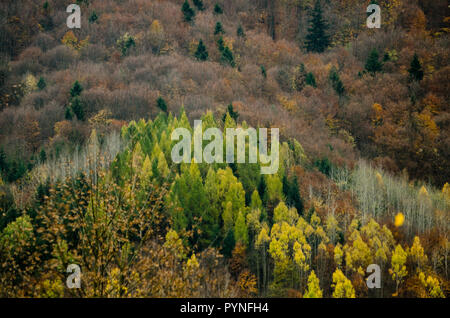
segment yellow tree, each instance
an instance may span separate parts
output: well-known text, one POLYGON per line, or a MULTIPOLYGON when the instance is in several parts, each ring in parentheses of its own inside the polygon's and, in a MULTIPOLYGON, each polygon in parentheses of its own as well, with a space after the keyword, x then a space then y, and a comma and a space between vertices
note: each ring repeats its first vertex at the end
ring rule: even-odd
POLYGON ((399 286, 408 273, 405 265, 407 258, 407 252, 403 250, 403 249, 399 243, 396 247, 391 259, 391 267, 389 271, 392 276, 392 277, 396 284, 396 293, 393 295, 397 296, 398 294, 399 286))
POLYGON ((355 291, 349 279, 348 280, 340 269, 336 269, 332 276, 332 286, 334 290, 332 296, 334 298, 355 298, 355 291))
POLYGON ((305 293, 304 298, 322 298, 322 291, 320 288, 319 284, 319 280, 315 274, 314 269, 310 274, 308 280, 308 285, 307 290, 305 293))

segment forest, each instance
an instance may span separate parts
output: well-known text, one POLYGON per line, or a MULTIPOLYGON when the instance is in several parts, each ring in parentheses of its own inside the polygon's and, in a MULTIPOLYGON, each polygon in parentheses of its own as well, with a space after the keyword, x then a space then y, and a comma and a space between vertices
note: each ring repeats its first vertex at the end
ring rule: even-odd
MULTIPOLYGON (((9 0, 0 2, 0 297, 160 297, 403 298, 447 298, 449 294, 450 139, 449 62, 450 8, 446 0, 72 0, 9 0), (201 121, 201 134, 213 127, 225 133, 230 128, 279 130, 278 168, 274 173, 262 174, 262 162, 195 162, 193 139, 188 162, 173 162, 174 131, 181 128, 195 135, 194 121, 201 121), (68 28, 66 8, 73 2, 81 8, 80 28, 68 28), (380 6, 381 28, 367 28, 368 5, 380 6), (75 264, 81 271, 81 288, 71 288, 68 283, 68 268, 75 264), (376 288, 368 287, 374 263, 380 274, 376 288)), ((268 151, 278 140, 270 133, 266 137, 268 151)))

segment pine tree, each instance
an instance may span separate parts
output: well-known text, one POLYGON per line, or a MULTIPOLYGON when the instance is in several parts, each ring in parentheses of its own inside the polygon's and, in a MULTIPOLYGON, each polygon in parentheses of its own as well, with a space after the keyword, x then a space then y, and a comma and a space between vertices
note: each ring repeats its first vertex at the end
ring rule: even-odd
POLYGON ((199 41, 196 52, 194 54, 197 60, 204 61, 206 61, 208 58, 208 53, 206 47, 203 42, 204 41, 200 40, 199 41))
POLYGON ((240 24, 237 29, 237 36, 240 37, 245 37, 245 34, 242 26, 240 24))
POLYGON ((184 18, 184 21, 188 22, 192 21, 195 15, 195 14, 194 10, 190 7, 189 2, 186 0, 185 1, 182 6, 181 10, 183 14, 184 18))
POLYGON ((410 65, 410 67, 408 71, 410 75, 410 79, 417 81, 421 81, 423 78, 424 74, 421 63, 420 62, 417 53, 415 53, 410 65))
POLYGON ((234 57, 232 51, 226 46, 225 46, 222 52, 221 56, 221 60, 226 63, 233 67, 235 66, 234 57))
POLYGON ((71 107, 67 107, 65 111, 65 119, 68 120, 72 120, 73 118, 73 113, 71 107))
POLYGON ((332 84, 332 86, 338 95, 341 96, 345 93, 345 89, 343 84, 340 78, 336 68, 333 66, 330 71, 329 78, 332 84))
POLYGON ((159 108, 165 113, 167 113, 167 105, 164 99, 160 96, 157 100, 157 104, 158 108, 159 108))
POLYGON ((322 10, 320 0, 317 0, 314 8, 311 14, 310 27, 308 28, 308 32, 305 44, 307 51, 316 52, 320 53, 325 51, 325 49, 329 46, 330 42, 329 36, 326 33, 328 26, 322 15, 322 10))
POLYGON ((290 203, 291 204, 295 207, 300 216, 303 212, 304 207, 303 202, 300 196, 299 186, 298 183, 297 178, 295 175, 290 185, 289 193, 289 197, 290 203))
POLYGON ((214 11, 213 9, 214 14, 223 14, 223 10, 221 6, 220 5, 216 3, 214 7, 214 11))
POLYGON ((223 115, 222 120, 224 123, 225 121, 227 113, 236 123, 240 114, 236 111, 235 112, 232 103, 231 103, 227 106, 227 110, 225 114, 223 115))
POLYGON ((89 18, 89 22, 91 23, 95 23, 98 19, 98 17, 95 11, 93 11, 90 16, 89 18))
POLYGON ((38 89, 42 91, 43 90, 44 90, 46 86, 46 82, 44 78, 42 77, 40 77, 38 82, 37 85, 38 89))
POLYGON ((77 97, 75 97, 72 102, 71 104, 71 108, 78 120, 84 121, 85 119, 85 114, 83 104, 79 98, 77 97))
POLYGON ((72 98, 79 96, 82 92, 83 90, 83 86, 82 88, 81 84, 77 81, 76 80, 72 87, 70 91, 70 94, 72 98))
POLYGON ((365 66, 365 70, 371 74, 373 76, 374 76, 376 72, 380 72, 382 69, 382 64, 379 60, 379 54, 377 50, 375 49, 373 49, 370 53, 366 62, 365 66))
POLYGON ((214 35, 220 34, 224 34, 225 33, 221 22, 217 22, 215 28, 214 35))
POLYGON ((312 72, 308 72, 310 73, 307 73, 306 78, 306 85, 312 86, 312 87, 316 88, 317 87, 315 77, 313 73, 312 72))
POLYGON ((203 11, 204 9, 204 5, 202 0, 193 0, 193 4, 196 6, 199 11, 203 11))
POLYGON ((222 52, 224 51, 225 45, 224 41, 222 36, 221 35, 217 41, 218 48, 219 52, 223 53, 222 52))

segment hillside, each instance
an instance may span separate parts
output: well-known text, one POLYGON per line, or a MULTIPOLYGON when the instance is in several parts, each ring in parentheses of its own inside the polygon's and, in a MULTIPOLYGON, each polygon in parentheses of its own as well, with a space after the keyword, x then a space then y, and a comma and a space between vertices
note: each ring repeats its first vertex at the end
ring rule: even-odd
MULTIPOLYGON (((65 296, 150 297, 448 297, 449 285, 448 274, 450 191, 449 18, 448 1, 374 1, 381 6, 382 22, 380 30, 366 27, 368 1, 260 0, 256 1, 162 0, 80 1, 82 28, 68 29, 65 1, 2 1, 0 19, 0 297, 61 297, 65 296), (280 136, 278 170, 272 174, 261 174, 262 163, 178 163, 173 161, 173 131, 180 127, 195 135, 194 120, 202 120, 202 134, 210 127, 225 132, 227 128, 278 128, 280 136), (83 289, 65 288, 68 264, 78 264, 83 270, 83 289), (366 269, 372 263, 381 268, 381 289, 366 288, 366 269)), ((271 145, 276 143, 271 132, 266 140, 271 145)), ((252 149, 249 139, 244 148, 252 149)))

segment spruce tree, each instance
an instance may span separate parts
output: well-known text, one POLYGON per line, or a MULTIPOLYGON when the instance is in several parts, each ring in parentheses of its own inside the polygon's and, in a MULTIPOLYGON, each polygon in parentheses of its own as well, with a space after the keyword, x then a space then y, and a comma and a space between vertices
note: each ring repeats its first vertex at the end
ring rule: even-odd
POLYGON ((182 6, 181 10, 183 14, 184 18, 184 21, 188 22, 192 21, 193 18, 195 14, 194 10, 191 8, 187 0, 185 0, 185 1, 182 6))
POLYGON ((202 61, 206 61, 208 58, 208 53, 206 48, 201 39, 198 44, 196 52, 195 51, 194 55, 198 60, 202 61))
POLYGON ((245 34, 242 26, 240 24, 237 29, 237 36, 240 37, 245 37, 245 34))
POLYGON ((264 66, 262 64, 260 68, 261 68, 261 73, 264 78, 268 77, 267 76, 266 70, 264 66))
POLYGON ((41 90, 45 89, 46 85, 45 79, 42 77, 40 77, 38 82, 37 85, 38 89, 41 90))
POLYGON ((373 76, 374 76, 376 72, 380 72, 382 69, 382 64, 379 60, 379 54, 377 50, 375 49, 373 49, 370 53, 366 62, 365 66, 365 70, 371 74, 373 76))
POLYGON ((221 56, 221 60, 226 63, 233 67, 235 66, 234 57, 232 51, 226 46, 225 46, 222 52, 221 56))
POLYGON ((158 108, 159 108, 165 113, 167 113, 167 105, 164 99, 160 96, 157 100, 157 104, 158 108))
POLYGON ((222 36, 221 35, 217 41, 218 49, 221 53, 222 53, 225 47, 224 41, 222 36))
POLYGON ((309 85, 315 88, 317 87, 315 77, 313 73, 312 72, 308 72, 310 73, 307 73, 306 78, 306 85, 309 85))
POLYGON ((70 91, 70 94, 72 98, 79 96, 83 90, 83 88, 79 82, 78 83, 78 79, 73 85, 70 91))
POLYGON ((322 15, 322 9, 320 4, 320 0, 317 0, 314 8, 311 14, 310 27, 308 28, 308 32, 305 44, 307 51, 316 52, 320 53, 325 51, 325 49, 329 46, 330 42, 329 36, 326 33, 328 26, 322 15))
POLYGON ((95 11, 93 11, 90 16, 89 18, 89 22, 91 23, 95 23, 98 19, 98 17, 95 11))
POLYGON ((217 22, 215 28, 214 35, 221 34, 225 33, 222 25, 221 22, 217 22))
POLYGON ((417 81, 421 81, 423 78, 424 74, 421 63, 420 62, 417 53, 415 53, 410 65, 410 67, 408 71, 410 75, 410 79, 417 81))
POLYGON ((223 14, 223 10, 221 6, 219 4, 215 4, 214 9, 214 14, 223 14))
POLYGON ((73 113, 70 107, 67 107, 65 111, 65 119, 68 120, 72 120, 73 118, 73 113))
POLYGON ((202 0, 193 0, 193 4, 196 6, 199 11, 203 11, 204 9, 204 5, 202 0))
POLYGON ((225 122, 226 116, 228 113, 232 119, 236 122, 237 122, 239 115, 239 114, 236 110, 235 112, 232 103, 230 103, 227 107, 227 111, 225 113, 222 118, 222 121, 225 122))
POLYGON ((332 84, 332 86, 338 95, 341 96, 344 94, 345 90, 344 86, 340 78, 336 68, 333 66, 330 71, 329 78, 332 84))
POLYGON ((81 101, 78 97, 75 97, 72 102, 71 107, 72 110, 78 120, 83 121, 85 120, 85 115, 83 103, 81 101))

